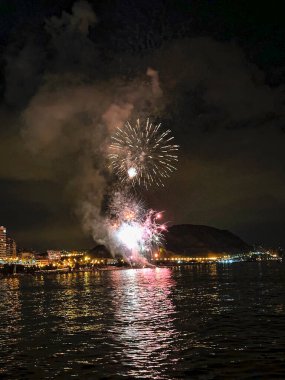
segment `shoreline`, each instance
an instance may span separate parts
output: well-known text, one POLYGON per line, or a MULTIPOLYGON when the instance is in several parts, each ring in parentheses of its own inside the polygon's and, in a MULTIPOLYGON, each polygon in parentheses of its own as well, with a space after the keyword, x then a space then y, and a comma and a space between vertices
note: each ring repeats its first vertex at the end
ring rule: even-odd
POLYGON ((240 263, 259 263, 263 262, 268 263, 273 262, 279 262, 281 265, 285 262, 282 260, 264 260, 260 261, 247 261, 221 262, 211 262, 189 263, 176 263, 164 265, 159 265, 151 264, 148 266, 123 266, 119 267, 113 266, 109 266, 93 268, 71 269, 72 268, 52 269, 40 269, 33 272, 5 273, 0 273, 0 278, 12 277, 20 277, 44 275, 61 274, 85 273, 87 272, 94 273, 98 272, 115 271, 121 270, 142 269, 168 268, 181 267, 197 266, 222 265, 230 265, 240 263))

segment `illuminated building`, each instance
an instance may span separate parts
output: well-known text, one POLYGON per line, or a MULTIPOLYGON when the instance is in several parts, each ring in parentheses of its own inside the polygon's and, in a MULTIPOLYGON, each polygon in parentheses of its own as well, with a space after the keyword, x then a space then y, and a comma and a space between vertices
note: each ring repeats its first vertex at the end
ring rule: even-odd
POLYGON ((40 267, 44 266, 48 266, 50 262, 49 261, 47 258, 36 258, 36 265, 38 265, 40 267))
POLYGON ((24 251, 26 252, 21 252, 20 255, 21 258, 25 260, 32 260, 34 258, 34 254, 32 252, 28 252, 24 251))
POLYGON ((116 265, 118 262, 118 260, 114 258, 107 258, 106 260, 105 258, 106 265, 116 265))
POLYGON ((68 251, 65 250, 61 251, 62 258, 63 257, 78 257, 83 256, 89 252, 85 251, 68 251))
POLYGON ((0 258, 2 258, 6 257, 7 252, 6 248, 6 239, 7 241, 6 234, 6 228, 4 226, 0 226, 0 258))
POLYGON ((9 237, 7 237, 6 242, 6 256, 9 257, 16 257, 17 255, 16 244, 15 240, 9 237))
POLYGON ((47 252, 48 258, 51 261, 57 261, 61 260, 61 251, 52 250, 48 250, 47 252))

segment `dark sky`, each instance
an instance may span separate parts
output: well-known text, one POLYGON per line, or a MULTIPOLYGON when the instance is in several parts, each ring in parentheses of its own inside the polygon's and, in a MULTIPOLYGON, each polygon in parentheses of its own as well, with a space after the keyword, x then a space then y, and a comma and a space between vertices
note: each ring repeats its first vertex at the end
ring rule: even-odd
POLYGON ((166 219, 173 223, 203 224, 230 230, 249 242, 278 247, 285 244, 285 159, 284 155, 285 129, 284 93, 285 73, 285 5, 283 1, 262 3, 258 1, 214 1, 158 0, 154 2, 138 0, 81 1, 35 0, 0 0, 1 106, 0 111, 0 224, 5 225, 21 247, 54 248, 91 247, 92 237, 100 237, 100 211, 102 200, 112 180, 105 159, 108 139, 114 128, 128 119, 150 116, 172 130, 180 146, 178 171, 167 181, 165 187, 141 193, 153 208, 165 210, 166 219))

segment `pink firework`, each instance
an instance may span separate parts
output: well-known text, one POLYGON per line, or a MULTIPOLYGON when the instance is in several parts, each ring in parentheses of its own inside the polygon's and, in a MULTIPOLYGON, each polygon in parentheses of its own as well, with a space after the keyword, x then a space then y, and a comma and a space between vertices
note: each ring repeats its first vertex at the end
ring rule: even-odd
POLYGON ((125 189, 114 192, 110 202, 110 213, 108 221, 110 235, 116 246, 120 247, 126 252, 127 256, 142 256, 144 257, 151 256, 152 250, 162 245, 163 239, 163 233, 166 229, 166 225, 158 221, 162 218, 162 213, 152 210, 146 210, 144 209, 141 201, 138 200, 125 189))

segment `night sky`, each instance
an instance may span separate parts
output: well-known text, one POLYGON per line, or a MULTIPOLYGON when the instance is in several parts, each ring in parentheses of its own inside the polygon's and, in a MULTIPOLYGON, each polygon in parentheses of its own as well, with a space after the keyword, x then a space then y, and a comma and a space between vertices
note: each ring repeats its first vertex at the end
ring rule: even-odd
POLYGON ((102 204, 113 178, 106 168, 105 154, 108 139, 114 128, 125 121, 149 116, 172 130, 180 147, 178 169, 166 183, 164 189, 156 188, 142 192, 150 207, 165 211, 165 218, 172 223, 203 224, 230 230, 248 242, 277 247, 285 244, 285 112, 284 108, 285 58, 285 2, 276 1, 263 4, 259 1, 216 1, 158 0, 153 2, 140 0, 78 1, 38 0, 0 0, 1 103, 0 117, 0 225, 5 225, 21 247, 52 248, 85 248, 94 245, 90 235, 99 236, 102 204))

